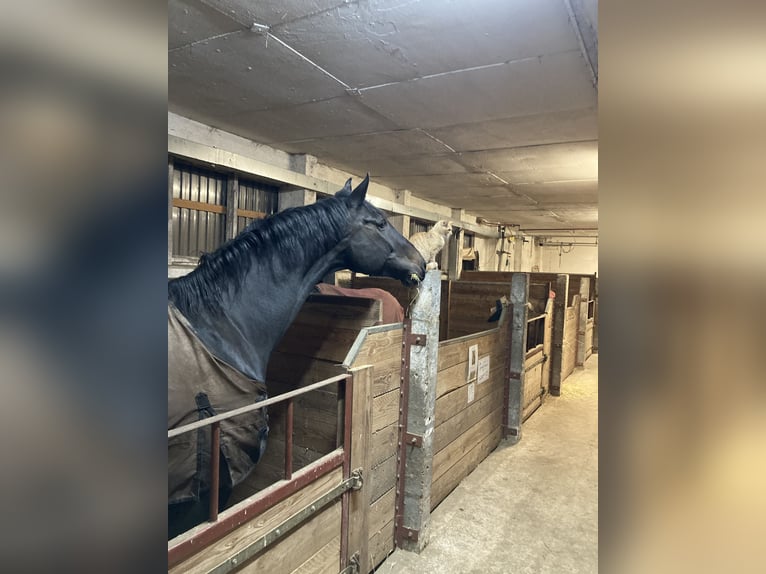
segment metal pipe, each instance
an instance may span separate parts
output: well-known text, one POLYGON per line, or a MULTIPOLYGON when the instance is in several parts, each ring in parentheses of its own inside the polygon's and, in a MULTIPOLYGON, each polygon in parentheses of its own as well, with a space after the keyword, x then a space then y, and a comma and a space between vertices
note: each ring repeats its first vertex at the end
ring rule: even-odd
POLYGON ((289 480, 292 478, 293 438, 294 406, 293 398, 287 400, 286 406, 285 451, 284 476, 285 480, 289 480))
POLYGON ((210 494, 209 515, 209 522, 216 522, 219 510, 218 505, 219 499, 218 494, 220 483, 220 470, 219 466, 220 462, 220 422, 214 422, 211 428, 211 460, 210 464, 211 480, 210 494))
POLYGON ((269 399, 264 400, 217 415, 200 420, 168 431, 168 439, 172 437, 225 420, 282 402, 289 399, 329 385, 345 379, 350 375, 342 374, 330 378, 301 388, 294 391, 290 391, 269 399))
MULTIPOLYGON (((344 480, 348 479, 350 475, 351 440, 352 407, 353 395, 353 375, 349 375, 345 380, 344 385, 344 439, 343 450, 344 454, 343 469, 343 476, 344 480)), ((347 491, 343 493, 341 500, 341 522, 340 545, 340 565, 341 569, 345 568, 348 560, 349 526, 349 513, 350 501, 349 499, 350 493, 347 491)))

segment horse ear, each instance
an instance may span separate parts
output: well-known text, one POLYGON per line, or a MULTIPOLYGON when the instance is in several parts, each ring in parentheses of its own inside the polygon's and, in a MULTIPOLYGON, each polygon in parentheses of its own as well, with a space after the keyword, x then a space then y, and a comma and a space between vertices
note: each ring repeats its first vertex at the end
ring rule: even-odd
POLYGON ((349 178, 345 183, 345 184, 342 189, 341 192, 346 192, 351 193, 352 189, 351 184, 352 178, 349 178))
POLYGON ((367 174, 363 181, 355 188, 351 194, 350 199, 350 205, 357 207, 361 206, 364 202, 369 182, 369 174, 367 174))

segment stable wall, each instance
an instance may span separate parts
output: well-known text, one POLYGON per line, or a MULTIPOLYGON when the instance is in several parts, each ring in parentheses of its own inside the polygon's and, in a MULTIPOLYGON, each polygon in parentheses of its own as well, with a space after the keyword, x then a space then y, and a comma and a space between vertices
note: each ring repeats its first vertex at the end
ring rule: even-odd
POLYGON ((540 272, 557 273, 594 274, 598 272, 598 247, 574 245, 570 247, 545 247, 538 248, 540 251, 540 272), (572 249, 567 253, 563 252, 572 249))

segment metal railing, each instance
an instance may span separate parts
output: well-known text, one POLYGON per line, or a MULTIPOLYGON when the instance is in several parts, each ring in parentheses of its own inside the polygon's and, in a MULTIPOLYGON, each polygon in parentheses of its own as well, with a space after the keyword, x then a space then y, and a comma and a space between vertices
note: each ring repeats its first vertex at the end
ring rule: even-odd
POLYGON ((350 463, 351 403, 353 383, 353 375, 349 373, 335 376, 277 396, 203 419, 168 431, 168 439, 206 427, 211 427, 211 454, 210 467, 211 477, 210 504, 207 528, 195 529, 193 535, 180 534, 180 542, 169 541, 168 552, 169 566, 180 563, 205 545, 218 539, 261 512, 285 499, 311 482, 342 466, 344 478, 348 479, 350 475, 350 463), (223 421, 281 403, 286 403, 284 478, 251 497, 250 502, 219 520, 218 496, 220 465, 220 425, 223 421), (339 383, 339 397, 343 396, 343 445, 294 473, 292 465, 294 413, 294 399, 327 386, 339 383))

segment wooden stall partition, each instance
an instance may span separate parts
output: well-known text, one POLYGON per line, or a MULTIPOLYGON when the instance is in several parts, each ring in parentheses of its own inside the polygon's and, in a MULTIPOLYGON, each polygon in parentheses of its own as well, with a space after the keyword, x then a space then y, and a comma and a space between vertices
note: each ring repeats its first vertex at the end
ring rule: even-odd
POLYGON ((394 524, 398 429, 402 367, 402 323, 363 328, 343 360, 343 368, 352 369, 372 365, 370 390, 371 404, 371 422, 368 443, 370 472, 364 476, 367 495, 368 516, 366 522, 366 534, 368 542, 368 557, 361 571, 368 572, 382 562, 394 549, 394 524))
MULTIPOLYGON (((341 505, 339 500, 311 518, 247 563, 241 572, 275 572, 338 571, 340 551, 341 505), (302 568, 312 560, 314 569, 302 568)), ((189 558, 169 569, 170 574, 187 574, 206 573, 226 562, 233 556, 247 548, 251 541, 265 535, 281 525, 301 509, 305 507, 341 482, 343 478, 342 469, 338 468, 330 473, 310 483, 288 498, 252 518, 230 533, 204 548, 189 558)), ((222 519, 228 514, 237 512, 241 506, 245 506, 248 501, 243 501, 221 514, 222 519)))
POLYGON ((577 336, 579 320, 579 294, 577 294, 573 305, 567 307, 565 311, 564 328, 564 333, 562 346, 561 381, 563 382, 573 371, 576 363, 577 345, 577 336))
POLYGON ((504 322, 494 329, 440 342, 439 347, 436 399, 431 496, 431 509, 435 508, 501 441, 507 353, 509 345, 507 327, 504 322), (469 380, 469 349, 476 345, 476 378, 469 380))
MULTIPOLYGON (((271 356, 267 370, 267 385, 269 396, 275 396, 345 372, 341 364, 363 328, 381 321, 381 301, 364 298, 311 295, 271 356)), ((292 457, 292 468, 297 471, 335 449, 341 442, 340 431, 342 427, 337 414, 338 395, 336 386, 316 390, 295 400, 293 417, 294 421, 292 457)), ((278 405, 269 410, 269 431, 268 446, 261 460, 250 476, 233 490, 231 502, 239 502, 283 477, 285 452, 284 431, 287 415, 284 405, 278 405)))
MULTIPOLYGON (((408 288, 403 286, 400 281, 385 277, 376 277, 353 275, 351 282, 351 288, 377 288, 382 289, 392 294, 402 306, 406 313, 411 306, 417 293, 416 288, 408 288)), ((448 314, 451 285, 453 281, 445 280, 441 280, 440 319, 440 330, 439 339, 444 341, 448 336, 448 314)))
POLYGON ((447 329, 447 339, 450 340, 490 329, 496 324, 489 321, 492 316, 497 320, 497 303, 501 298, 510 301, 510 282, 481 282, 461 280, 450 283, 448 296, 447 329))

